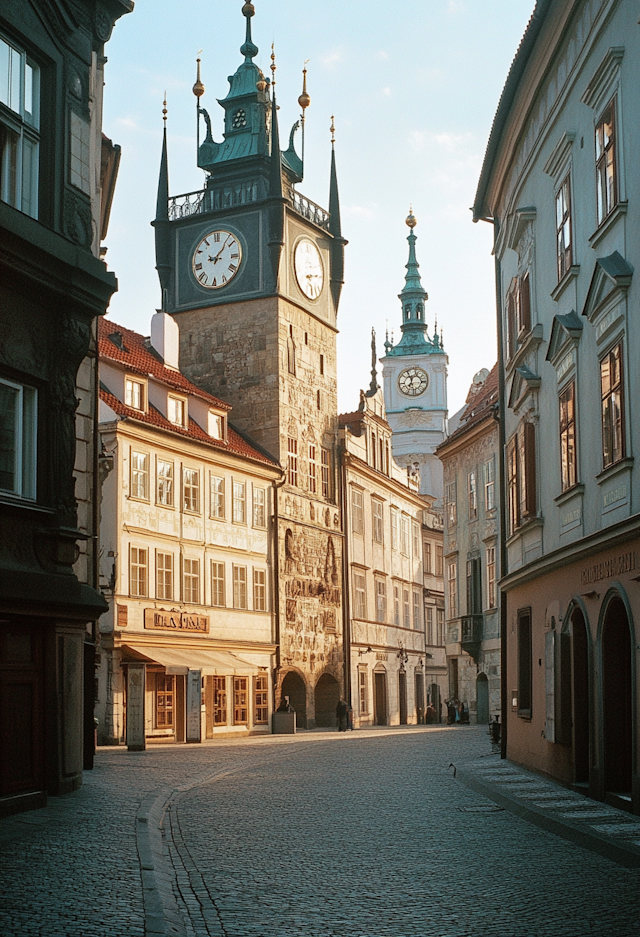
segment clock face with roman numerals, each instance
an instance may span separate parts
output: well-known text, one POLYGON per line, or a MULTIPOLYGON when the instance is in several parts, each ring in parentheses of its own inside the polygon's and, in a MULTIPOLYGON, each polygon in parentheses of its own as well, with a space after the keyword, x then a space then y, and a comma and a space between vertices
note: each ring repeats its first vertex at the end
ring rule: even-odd
POLYGON ((221 289, 231 281, 240 269, 242 258, 242 252, 240 244, 236 237, 228 231, 219 229, 213 231, 202 238, 195 250, 192 261, 193 274, 200 285, 208 289, 221 289))

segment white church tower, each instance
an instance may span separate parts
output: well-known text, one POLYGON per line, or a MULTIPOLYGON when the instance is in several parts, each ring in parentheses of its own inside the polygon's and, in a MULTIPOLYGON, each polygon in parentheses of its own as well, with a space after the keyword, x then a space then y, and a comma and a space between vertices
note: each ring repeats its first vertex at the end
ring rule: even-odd
POLYGON ((437 507, 442 506, 443 492, 442 464, 433 452, 446 436, 447 406, 447 371, 448 359, 435 325, 432 340, 428 335, 425 313, 425 303, 428 297, 421 283, 415 249, 416 236, 414 231, 417 221, 411 211, 405 222, 409 227, 409 256, 404 288, 399 295, 402 305, 402 337, 396 346, 387 338, 385 344, 386 356, 382 358, 384 393, 387 419, 392 429, 392 448, 395 461, 420 475, 420 493, 437 496, 437 507))

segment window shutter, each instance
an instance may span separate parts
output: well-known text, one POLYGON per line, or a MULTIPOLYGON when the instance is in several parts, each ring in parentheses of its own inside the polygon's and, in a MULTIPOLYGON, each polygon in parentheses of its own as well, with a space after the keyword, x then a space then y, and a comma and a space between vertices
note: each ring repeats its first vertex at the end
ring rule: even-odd
POLYGON ((533 423, 525 423, 523 427, 524 457, 524 464, 525 470, 523 482, 524 486, 524 496, 525 512, 527 517, 531 517, 535 516, 537 512, 536 501, 536 471, 535 448, 535 427, 533 423))
POLYGON ((520 281, 520 300, 519 304, 520 318, 519 327, 520 331, 529 331, 531 328, 531 309, 530 286, 530 279, 528 271, 520 281))

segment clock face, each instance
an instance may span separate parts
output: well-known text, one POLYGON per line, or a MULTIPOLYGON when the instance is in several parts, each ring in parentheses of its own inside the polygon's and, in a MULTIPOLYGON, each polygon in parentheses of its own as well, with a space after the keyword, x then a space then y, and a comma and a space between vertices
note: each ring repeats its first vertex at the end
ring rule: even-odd
POLYGON ((406 395, 414 397, 422 394, 426 389, 428 385, 428 375, 421 367, 412 367, 401 372, 398 379, 398 385, 401 392, 406 395))
POLYGON ((196 247, 192 261, 193 273, 200 285, 208 289, 220 289, 230 282, 239 270, 242 260, 242 252, 240 244, 236 237, 226 230, 215 230, 205 236, 196 247))
POLYGON ((311 300, 316 300, 322 291, 324 279, 324 271, 320 254, 315 244, 307 239, 301 239, 295 249, 294 264, 297 282, 301 290, 311 300))

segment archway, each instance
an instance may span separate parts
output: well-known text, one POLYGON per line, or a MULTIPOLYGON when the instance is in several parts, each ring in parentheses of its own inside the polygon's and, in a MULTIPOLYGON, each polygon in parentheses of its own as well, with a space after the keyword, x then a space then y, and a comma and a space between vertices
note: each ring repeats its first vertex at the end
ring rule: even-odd
POLYGON ((306 687, 304 681, 300 675, 294 671, 290 671, 286 675, 283 680, 281 688, 281 699, 288 695, 290 704, 296 713, 296 726, 299 728, 306 728, 307 724, 306 701, 306 687))
POLYGON ((375 723, 378 725, 387 725, 388 718, 387 715, 387 692, 386 671, 383 669, 374 671, 374 711, 375 723))
POLYGON ((604 760, 604 783, 606 791, 629 794, 631 790, 632 764, 632 696, 630 627, 625 607, 621 599, 616 596, 610 601, 606 610, 601 636, 604 760))
POLYGON ((590 756, 590 715, 588 647, 588 639, 584 615, 580 609, 576 607, 571 616, 572 660, 572 708, 574 767, 574 782, 582 784, 589 782, 590 756))
POLYGON ((316 684, 315 693, 315 723, 316 727, 332 727, 336 725, 336 708, 340 698, 340 687, 336 679, 330 673, 323 673, 316 684))
POLYGON ((477 716, 477 720, 478 724, 489 724, 489 686, 487 674, 480 672, 477 677, 476 684, 477 716))

